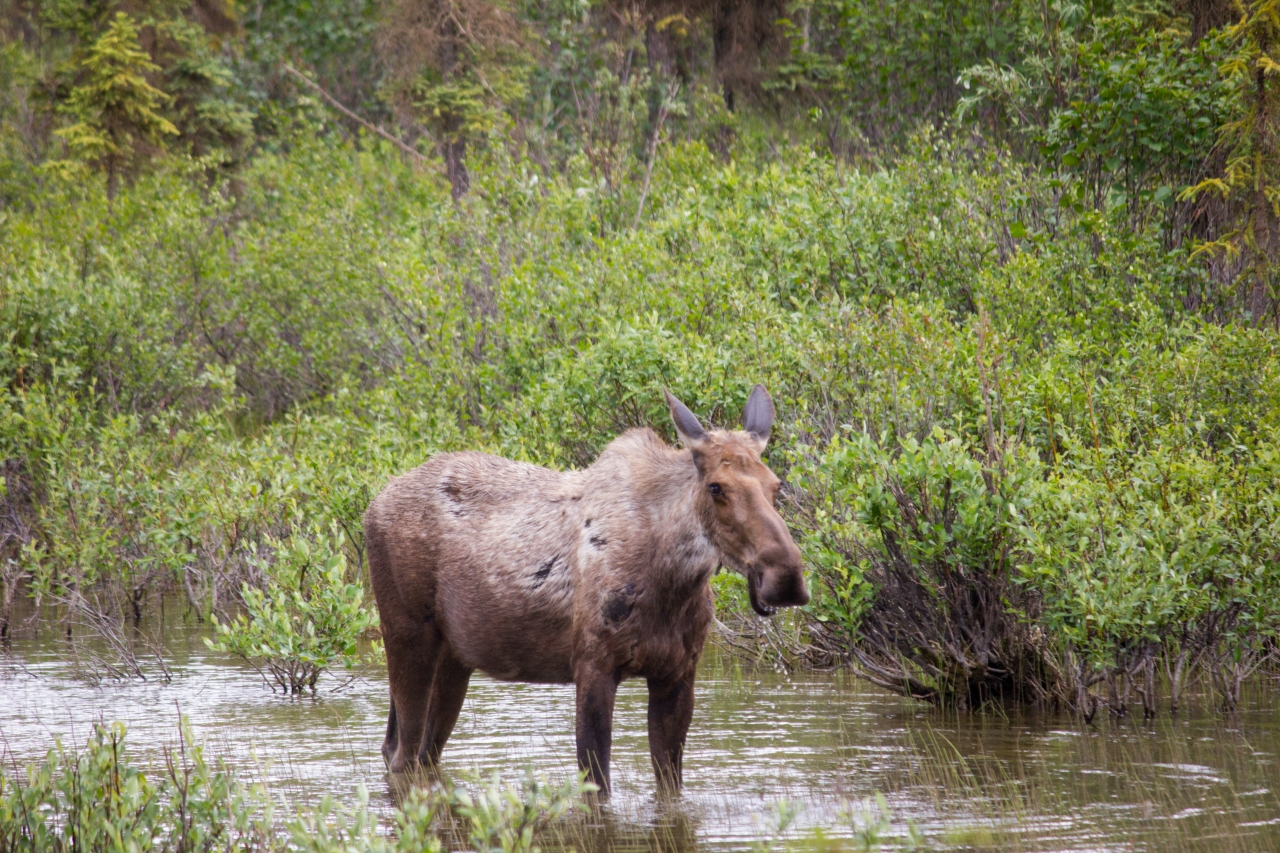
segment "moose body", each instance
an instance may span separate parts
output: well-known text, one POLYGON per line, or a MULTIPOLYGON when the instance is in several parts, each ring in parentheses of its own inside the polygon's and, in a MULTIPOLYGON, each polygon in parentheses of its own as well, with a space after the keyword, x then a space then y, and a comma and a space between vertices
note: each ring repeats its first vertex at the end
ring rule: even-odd
POLYGON ((477 669, 499 680, 576 684, 577 759, 593 781, 607 791, 613 703, 620 681, 641 676, 648 682, 650 752, 660 785, 679 788, 682 780, 681 757, 694 706, 693 677, 713 614, 709 577, 724 562, 746 573, 753 607, 764 616, 775 607, 807 602, 799 552, 772 504, 779 481, 759 460, 774 413, 766 392, 758 385, 746 409, 746 432, 705 431, 684 405, 667 395, 685 450, 671 448, 649 429, 635 429, 614 440, 588 469, 564 473, 480 453, 445 453, 393 481, 372 502, 364 519, 371 576, 386 646, 392 703, 382 752, 392 772, 437 762, 460 712, 471 673, 477 669))

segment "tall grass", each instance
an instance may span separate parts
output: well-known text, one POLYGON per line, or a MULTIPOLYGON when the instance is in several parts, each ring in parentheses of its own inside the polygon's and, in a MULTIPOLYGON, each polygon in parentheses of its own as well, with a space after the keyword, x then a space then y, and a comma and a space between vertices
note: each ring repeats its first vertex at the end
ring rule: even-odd
POLYGON ((1200 747, 1221 752, 1213 770, 1196 761, 1200 753, 1171 730, 1176 724, 1162 722, 1160 737, 1145 723, 1116 722, 1114 732, 1068 726, 1056 737, 1061 748, 1024 751, 1011 744, 1007 725, 993 735, 999 746, 983 750, 981 732, 947 731, 947 725, 910 730, 906 738, 910 758, 881 780, 891 804, 911 804, 906 814, 913 817, 936 849, 1056 851, 1091 843, 1105 849, 1113 845, 1135 850, 1202 851, 1264 849, 1275 840, 1270 818, 1280 804, 1264 773, 1249 764, 1233 743, 1239 736, 1224 725, 1217 738, 1221 745, 1200 747), (964 736, 965 749, 958 748, 957 735, 964 736))

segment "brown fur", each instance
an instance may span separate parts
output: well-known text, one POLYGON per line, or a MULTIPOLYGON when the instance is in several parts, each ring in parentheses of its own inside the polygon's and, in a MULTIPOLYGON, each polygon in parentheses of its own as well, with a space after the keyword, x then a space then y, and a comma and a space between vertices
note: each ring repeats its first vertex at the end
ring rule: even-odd
POLYGON ((808 600, 798 551, 772 503, 779 481, 760 460, 773 409, 761 387, 752 398, 757 422, 752 432, 705 431, 679 402, 668 398, 687 450, 672 449, 649 429, 631 430, 608 445, 593 465, 583 471, 563 473, 479 453, 445 453, 389 483, 370 505, 364 519, 371 576, 386 645, 392 701, 383 753, 392 772, 437 761, 457 718, 472 670, 503 680, 577 684, 578 759, 594 781, 607 791, 613 698, 620 680, 646 677, 650 693, 649 726, 651 756, 660 784, 679 788, 683 746, 693 707, 693 679, 713 613, 708 579, 722 561, 747 573, 753 606, 762 613, 808 600))

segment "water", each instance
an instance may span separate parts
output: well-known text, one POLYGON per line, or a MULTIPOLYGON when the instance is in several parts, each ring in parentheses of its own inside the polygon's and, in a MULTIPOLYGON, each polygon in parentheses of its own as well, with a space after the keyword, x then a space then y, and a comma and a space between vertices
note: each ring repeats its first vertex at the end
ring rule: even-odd
MULTIPOLYGON (((1202 708, 1154 721, 1101 719, 1091 727, 1067 716, 945 716, 834 673, 785 674, 743 667, 712 651, 700 673, 697 708, 685 758, 685 795, 675 802, 656 799, 645 737, 645 692, 642 681, 623 684, 617 701, 613 755, 614 795, 600 822, 578 838, 594 849, 738 850, 767 835, 777 803, 786 799, 802 808, 791 835, 803 836, 815 826, 848 836, 846 812, 883 791, 894 815, 890 833, 900 839, 911 820, 938 850, 1280 851, 1280 709, 1270 689, 1256 689, 1243 711, 1229 718, 1202 708)), ((0 750, 7 765, 40 759, 56 737, 81 746, 95 721, 123 720, 134 755, 175 743, 179 711, 187 715, 207 749, 294 803, 306 805, 328 792, 348 801, 359 783, 368 786, 377 808, 389 813, 394 796, 379 753, 388 704, 385 676, 374 669, 345 685, 327 675, 316 698, 289 699, 272 693, 252 670, 204 647, 197 630, 181 629, 167 634, 172 683, 129 681, 94 686, 71 675, 61 639, 16 640, 0 683, 0 750)), ((558 779, 574 771, 572 687, 496 683, 477 674, 443 763, 446 773, 518 776, 525 765, 558 779)))

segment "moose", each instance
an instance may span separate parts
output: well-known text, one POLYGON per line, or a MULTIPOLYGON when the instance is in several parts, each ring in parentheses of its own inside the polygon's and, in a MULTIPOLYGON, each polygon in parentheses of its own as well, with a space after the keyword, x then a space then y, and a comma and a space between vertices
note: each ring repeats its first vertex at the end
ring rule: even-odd
POLYGON ((608 794, 612 720, 616 690, 623 678, 647 679, 649 748, 659 789, 674 791, 682 786, 682 755, 694 708, 694 674, 714 614, 709 578, 723 564, 745 574, 751 607, 762 616, 809 602, 800 553, 775 505, 781 481, 761 460, 774 418, 774 405, 764 386, 756 385, 744 407, 742 431, 707 430, 682 402, 663 391, 683 450, 670 447, 650 428, 631 429, 611 442, 587 469, 565 473, 477 452, 443 453, 389 483, 371 503, 364 518, 369 567, 385 643, 392 703, 382 753, 392 773, 436 764, 457 720, 473 670, 500 680, 575 684, 577 760, 589 780, 608 794))

